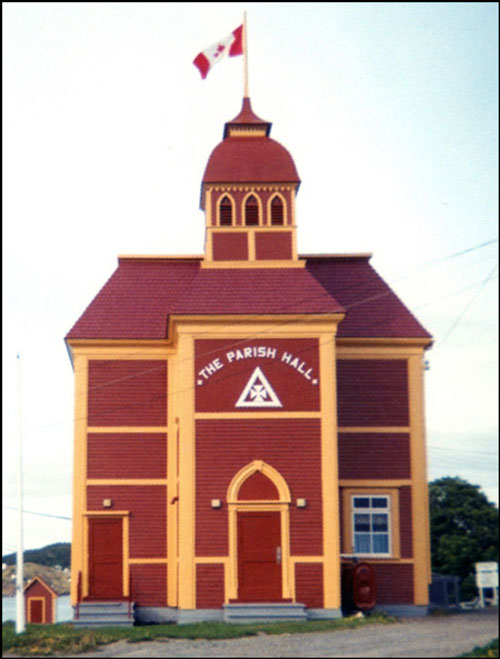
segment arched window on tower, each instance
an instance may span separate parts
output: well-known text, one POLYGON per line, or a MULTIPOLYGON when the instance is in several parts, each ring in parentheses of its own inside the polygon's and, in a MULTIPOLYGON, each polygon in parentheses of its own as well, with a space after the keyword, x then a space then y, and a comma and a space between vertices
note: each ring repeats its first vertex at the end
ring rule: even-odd
POLYGON ((252 226, 259 225, 259 208, 257 199, 254 195, 250 195, 246 201, 245 206, 245 225, 252 226))
POLYGON ((231 200, 226 196, 224 196, 219 205, 219 225, 224 226, 231 226, 233 223, 233 213, 231 200))
POLYGON ((271 225, 284 225, 284 211, 283 202, 281 198, 275 195, 271 202, 271 225))

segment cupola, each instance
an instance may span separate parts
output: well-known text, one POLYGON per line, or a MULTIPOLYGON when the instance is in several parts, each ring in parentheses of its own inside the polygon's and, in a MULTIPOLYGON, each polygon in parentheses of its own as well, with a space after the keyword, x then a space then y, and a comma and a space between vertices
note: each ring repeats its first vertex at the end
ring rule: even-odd
POLYGON ((288 151, 280 144, 269 137, 272 124, 261 119, 253 112, 249 97, 244 97, 241 112, 232 120, 225 124, 222 141, 216 146, 209 158, 202 181, 201 208, 205 211, 206 233, 204 267, 237 267, 304 266, 297 258, 295 212, 295 196, 300 182, 294 162, 288 151))

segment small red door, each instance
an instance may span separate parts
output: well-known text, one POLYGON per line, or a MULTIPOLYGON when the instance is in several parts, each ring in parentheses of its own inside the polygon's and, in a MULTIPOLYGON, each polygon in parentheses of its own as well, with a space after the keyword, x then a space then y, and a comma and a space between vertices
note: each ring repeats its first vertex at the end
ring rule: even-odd
POLYGON ((279 512, 239 512, 238 517, 238 600, 242 602, 269 602, 282 600, 281 533, 279 512))
POLYGON ((122 598, 123 592, 122 519, 89 518, 89 598, 98 599, 105 599, 122 598))
POLYGON ((41 624, 45 622, 43 619, 43 604, 42 600, 38 599, 29 598, 29 622, 33 624, 41 624))

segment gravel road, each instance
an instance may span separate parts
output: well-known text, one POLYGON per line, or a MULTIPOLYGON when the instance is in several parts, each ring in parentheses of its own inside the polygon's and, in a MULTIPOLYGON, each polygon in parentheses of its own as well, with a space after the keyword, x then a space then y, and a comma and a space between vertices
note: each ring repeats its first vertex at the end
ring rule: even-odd
POLYGON ((168 640, 136 643, 132 644, 122 641, 105 646, 101 650, 74 655, 81 658, 90 657, 138 658, 143 657, 260 657, 342 657, 454 657, 471 650, 476 646, 485 644, 498 636, 498 609, 479 612, 466 612, 443 616, 430 616, 423 618, 405 618, 394 624, 368 626, 352 630, 273 636, 261 635, 239 639, 211 641, 207 640, 168 640))

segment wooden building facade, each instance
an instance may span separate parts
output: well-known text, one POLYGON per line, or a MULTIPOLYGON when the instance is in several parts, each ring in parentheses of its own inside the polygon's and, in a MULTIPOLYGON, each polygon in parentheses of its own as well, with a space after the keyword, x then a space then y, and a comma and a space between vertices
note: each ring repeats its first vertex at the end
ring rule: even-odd
POLYGON ((79 578, 84 599, 131 599, 141 620, 161 620, 174 612, 178 621, 223 617, 226 609, 236 603, 303 604, 307 617, 336 617, 341 613, 341 566, 357 558, 376 568, 378 606, 387 610, 426 611, 430 566, 423 388, 424 352, 431 344, 431 337, 372 268, 369 255, 298 255, 295 198, 300 181, 292 158, 284 147, 269 137, 271 125, 255 115, 247 98, 239 115, 225 126, 223 139, 210 156, 202 182, 201 204, 206 220, 205 254, 197 257, 122 256, 117 269, 66 337, 75 373, 74 522, 72 552, 72 598, 76 603, 79 578))

